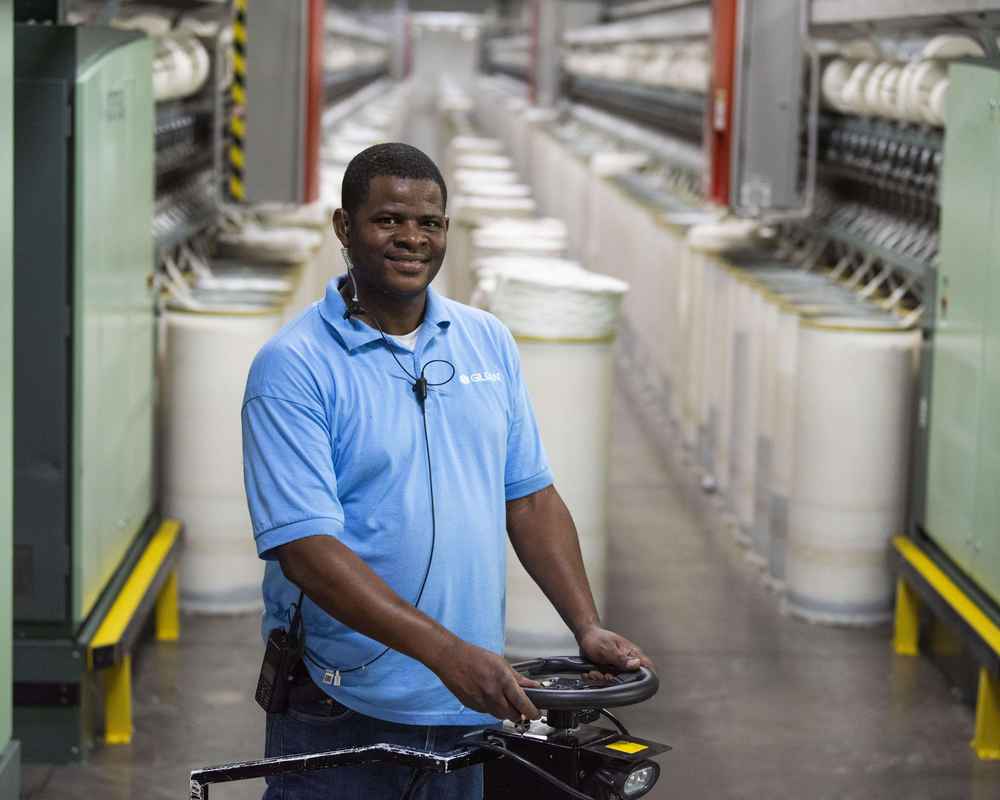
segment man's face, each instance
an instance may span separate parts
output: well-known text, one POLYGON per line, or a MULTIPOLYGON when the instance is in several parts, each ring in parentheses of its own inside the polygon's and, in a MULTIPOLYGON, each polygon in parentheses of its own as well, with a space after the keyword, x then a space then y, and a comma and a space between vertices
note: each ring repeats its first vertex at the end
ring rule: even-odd
POLYGON ((357 280, 367 287, 400 298, 419 296, 437 275, 445 255, 448 220, 444 213, 442 193, 436 182, 428 179, 409 179, 381 176, 371 180, 367 200, 349 220, 343 210, 337 210, 334 221, 339 240, 349 251, 357 280))

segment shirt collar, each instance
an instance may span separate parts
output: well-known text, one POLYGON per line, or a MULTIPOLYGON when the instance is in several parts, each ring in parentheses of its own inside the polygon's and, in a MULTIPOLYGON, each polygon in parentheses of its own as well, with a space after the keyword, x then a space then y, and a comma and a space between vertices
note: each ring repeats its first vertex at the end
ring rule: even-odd
MULTIPOLYGON (((320 313, 323 318, 338 334, 348 351, 352 352, 374 341, 380 340, 381 336, 378 330, 356 319, 345 319, 346 304, 338 289, 346 279, 346 275, 342 275, 328 282, 324 298, 320 306, 320 313)), ((447 329, 451 323, 450 315, 446 304, 439 294, 429 286, 426 291, 427 298, 420 340, 426 341, 438 333, 447 329)))

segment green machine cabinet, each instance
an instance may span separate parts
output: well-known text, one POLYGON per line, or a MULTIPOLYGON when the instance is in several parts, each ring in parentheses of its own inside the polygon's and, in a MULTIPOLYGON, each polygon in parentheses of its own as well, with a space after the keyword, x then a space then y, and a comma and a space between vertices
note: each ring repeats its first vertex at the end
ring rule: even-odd
POLYGON ((153 270, 154 104, 152 93, 152 43, 141 34, 97 27, 15 25, 14 396, 14 724, 28 760, 62 761, 79 756, 85 745, 79 735, 86 704, 86 669, 79 644, 124 573, 128 556, 148 528, 153 514, 154 305, 148 279, 153 270))
POLYGON ((1000 64, 979 62, 952 65, 948 103, 941 203, 941 248, 931 366, 925 507, 916 509, 917 524, 985 594, 1000 603, 1000 312, 1000 164, 1000 64))
MULTIPOLYGON (((10 567, 12 554, 12 480, 13 326, 12 321, 13 299, 13 149, 11 136, 0 136, 0 565, 5 565, 0 572, 0 799, 17 798, 20 794, 19 766, 20 762, 17 742, 12 739, 12 629, 12 585, 13 571, 10 567)), ((13 126, 13 0, 0 0, 0 130, 11 131, 13 126)))

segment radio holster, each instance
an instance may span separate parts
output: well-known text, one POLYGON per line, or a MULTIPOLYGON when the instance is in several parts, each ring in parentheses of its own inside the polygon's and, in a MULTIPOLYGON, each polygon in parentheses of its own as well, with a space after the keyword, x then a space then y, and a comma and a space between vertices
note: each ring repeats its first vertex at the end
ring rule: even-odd
POLYGON ((304 651, 304 639, 302 628, 302 603, 305 596, 300 592, 291 624, 288 632, 281 628, 271 629, 265 645, 265 651, 254 698, 264 711, 277 714, 284 713, 288 706, 289 692, 294 676, 294 669, 301 659, 304 651))

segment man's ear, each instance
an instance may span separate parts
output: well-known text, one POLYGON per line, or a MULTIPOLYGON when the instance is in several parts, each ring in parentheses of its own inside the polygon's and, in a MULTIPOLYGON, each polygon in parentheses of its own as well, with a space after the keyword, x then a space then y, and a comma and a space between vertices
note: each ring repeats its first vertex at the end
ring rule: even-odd
POLYGON ((333 226, 338 239, 344 247, 349 247, 350 237, 350 225, 348 215, 342 208, 338 208, 334 213, 333 218, 333 226))

